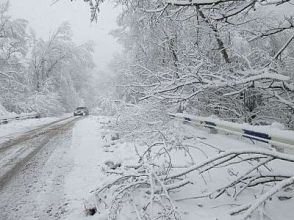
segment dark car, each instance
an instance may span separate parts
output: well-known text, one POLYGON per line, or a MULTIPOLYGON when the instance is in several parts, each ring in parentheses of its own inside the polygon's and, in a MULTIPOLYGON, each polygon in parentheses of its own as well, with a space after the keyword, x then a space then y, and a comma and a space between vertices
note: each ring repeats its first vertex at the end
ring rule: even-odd
POLYGON ((89 115, 89 112, 87 108, 85 107, 78 107, 74 112, 74 116, 78 116, 89 115))

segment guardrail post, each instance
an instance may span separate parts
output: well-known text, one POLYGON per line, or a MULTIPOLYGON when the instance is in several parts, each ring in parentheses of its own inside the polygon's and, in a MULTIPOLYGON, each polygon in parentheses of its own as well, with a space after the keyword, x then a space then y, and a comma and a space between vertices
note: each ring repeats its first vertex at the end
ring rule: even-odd
POLYGON ((273 145, 270 146, 273 148, 278 152, 284 153, 285 151, 286 150, 282 147, 277 146, 273 145))
POLYGON ((203 125, 208 128, 209 128, 210 132, 209 133, 213 134, 217 134, 218 132, 218 130, 216 128, 216 124, 214 122, 208 121, 202 121, 199 123, 203 125))
POLYGON ((211 131, 209 133, 213 134, 217 134, 218 132, 219 131, 215 128, 210 127, 209 130, 211 131))
POLYGON ((3 119, 1 124, 8 124, 8 120, 7 119, 3 119))

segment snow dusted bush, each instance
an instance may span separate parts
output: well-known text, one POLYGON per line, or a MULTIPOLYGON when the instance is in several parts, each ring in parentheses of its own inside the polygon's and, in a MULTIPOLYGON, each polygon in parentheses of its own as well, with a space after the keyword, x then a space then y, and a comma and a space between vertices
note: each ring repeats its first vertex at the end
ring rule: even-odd
POLYGON ((15 108, 20 112, 35 112, 39 113, 43 116, 52 115, 58 115, 64 112, 65 112, 65 110, 63 106, 59 100, 61 98, 55 93, 47 93, 42 94, 38 93, 34 93, 36 94, 31 95, 26 101, 21 103, 17 103, 16 107, 15 108))
POLYGON ((9 112, 0 104, 0 118, 11 117, 15 116, 17 114, 9 112))
POLYGON ((2 117, 8 114, 8 113, 4 107, 0 104, 0 117, 2 117))
POLYGON ((99 113, 99 114, 105 116, 114 116, 116 113, 117 115, 118 107, 115 103, 113 99, 109 98, 105 98, 103 99, 102 100, 100 104, 99 113))
POLYGON ((148 103, 144 103, 136 105, 125 103, 121 104, 116 116, 117 117, 116 124, 121 132, 129 134, 131 133, 135 135, 136 134, 147 132, 154 130, 160 129, 162 125, 170 119, 167 116, 166 107, 160 104, 156 105, 146 102, 148 103))
POLYGON ((14 112, 11 112, 7 111, 0 103, 0 118, 5 118, 16 117, 20 115, 14 112))

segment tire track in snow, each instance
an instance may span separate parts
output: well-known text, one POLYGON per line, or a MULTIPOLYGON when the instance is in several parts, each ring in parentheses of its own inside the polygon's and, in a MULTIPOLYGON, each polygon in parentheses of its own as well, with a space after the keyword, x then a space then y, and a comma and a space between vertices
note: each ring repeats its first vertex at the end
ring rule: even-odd
POLYGON ((15 175, 9 183, 0 192, 0 219, 18 220, 21 219, 57 219, 65 213, 67 212, 67 203, 64 198, 64 176, 71 170, 72 162, 68 154, 68 150, 71 145, 71 137, 72 133, 71 124, 57 135, 50 139, 46 145, 32 158, 25 165, 21 167, 17 175, 15 175))
POLYGON ((0 153, 1 153, 8 149, 8 148, 26 141, 37 137, 46 133, 48 129, 50 129, 52 126, 57 125, 60 123, 68 120, 71 119, 70 121, 73 121, 77 119, 78 118, 68 117, 63 119, 62 119, 52 122, 48 124, 43 125, 37 128, 30 131, 28 131, 21 135, 17 137, 11 139, 0 144, 0 153))
MULTIPOLYGON (((0 172, 0 193, 5 186, 13 177, 13 176, 17 175, 18 171, 27 163, 40 151, 41 151, 52 138, 63 133, 69 129, 75 122, 82 119, 82 117, 78 117, 68 121, 59 125, 58 123, 67 119, 60 120, 54 123, 50 123, 51 125, 44 126, 45 130, 44 129, 39 132, 33 133, 29 136, 21 135, 22 138, 18 138, 15 144, 9 146, 15 146, 18 144, 22 144, 21 149, 17 150, 17 153, 13 155, 13 157, 8 160, 8 163, 1 166, 2 168, 0 172), (56 125, 53 128, 52 125, 56 125)), ((5 147, 8 149, 8 146, 5 147)))

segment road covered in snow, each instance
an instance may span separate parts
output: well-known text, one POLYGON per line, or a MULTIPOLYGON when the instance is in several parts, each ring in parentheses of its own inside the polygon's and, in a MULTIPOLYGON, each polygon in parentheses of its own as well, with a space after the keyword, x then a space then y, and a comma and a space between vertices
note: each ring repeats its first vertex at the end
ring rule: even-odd
MULTIPOLYGON (((10 139, 2 141, 0 145, 0 219, 74 219, 96 219, 103 220, 107 219, 109 212, 109 207, 99 204, 95 193, 98 188, 112 181, 112 174, 120 175, 132 166, 131 171, 135 173, 139 155, 143 156, 133 144, 122 139, 114 132, 106 129, 110 119, 106 117, 90 116, 87 117, 66 117, 48 122, 41 125, 34 124, 29 129, 10 134, 10 139), (90 217, 93 205, 101 209, 94 211, 95 215, 90 217)), ((228 210, 241 202, 237 200, 235 205, 231 205, 230 200, 222 199, 220 204, 219 201, 206 198, 195 201, 192 197, 198 193, 206 194, 215 187, 219 187, 229 179, 233 179, 245 169, 239 166, 240 170, 228 169, 224 171, 212 171, 200 177, 194 174, 189 176, 189 183, 184 190, 177 190, 169 195, 174 201, 181 219, 203 219, 208 220, 217 219, 239 219, 240 216, 234 217, 228 215, 228 210)), ((188 167, 182 164, 191 163, 191 158, 196 165, 210 157, 220 154, 219 150, 226 151, 245 149, 255 149, 256 145, 249 140, 218 134, 211 134, 204 129, 198 129, 179 123, 174 123, 174 128, 177 132, 175 140, 182 136, 184 140, 183 145, 190 146, 196 146, 186 152, 176 151, 170 153, 173 163, 173 168, 177 174, 188 167)), ((291 220, 294 214, 291 204, 294 198, 288 198, 281 202, 275 202, 269 201, 269 207, 277 207, 283 211, 283 220, 291 220)), ((118 219, 136 219, 136 206, 126 209, 118 215, 118 219)), ((247 194, 241 198, 248 202, 260 195, 255 191, 251 194, 247 194)), ((286 169, 285 173, 294 169, 293 165, 285 164, 281 168, 286 169)), ((267 146, 260 145, 259 149, 264 150, 267 146)), ((270 215, 276 216, 273 211, 270 215)), ((139 217, 141 211, 137 210, 139 217)), ((156 208, 154 203, 154 213, 156 208)))
MULTIPOLYGON (((0 146, 0 163, 1 167, 0 176, 0 219, 72 219, 85 218, 85 209, 87 205, 87 200, 92 190, 96 188, 105 177, 102 171, 102 166, 107 158, 114 155, 105 152, 103 146, 105 141, 102 138, 100 127, 103 120, 90 116, 88 117, 67 117, 45 123, 41 123, 27 122, 33 129, 24 131, 20 126, 18 132, 10 132, 9 138, 5 137, 6 142, 2 142, 0 146)), ((14 124, 10 127, 16 127, 14 124)))
MULTIPOLYGON (((83 118, 77 117, 64 117, 60 119, 53 118, 50 120, 24 122, 27 125, 25 129, 21 126, 10 124, 5 125, 6 129, 6 135, 1 137, 0 152, 0 163, 1 167, 0 176, 0 219, 38 219, 57 218, 61 215, 67 212, 67 207, 70 203, 66 199, 67 192, 65 190, 67 183, 65 179, 75 165, 77 166, 74 155, 80 155, 72 152, 82 144, 84 148, 85 143, 81 143, 80 137, 93 129, 86 126, 86 132, 80 132, 85 130, 83 125, 75 127, 75 124, 83 118), (17 132, 14 131, 16 127, 18 128, 17 132), (81 127, 83 129, 77 130, 81 127)), ((80 186, 73 192, 75 192, 82 186, 80 186)), ((73 194, 68 192, 69 195, 73 194)))

